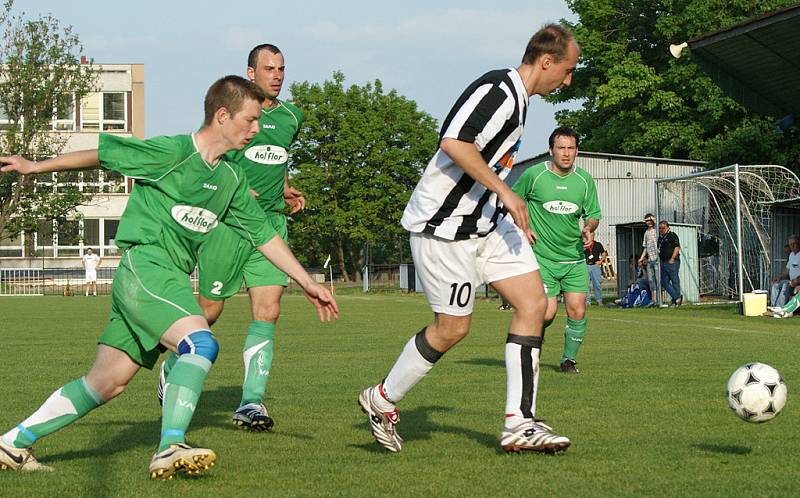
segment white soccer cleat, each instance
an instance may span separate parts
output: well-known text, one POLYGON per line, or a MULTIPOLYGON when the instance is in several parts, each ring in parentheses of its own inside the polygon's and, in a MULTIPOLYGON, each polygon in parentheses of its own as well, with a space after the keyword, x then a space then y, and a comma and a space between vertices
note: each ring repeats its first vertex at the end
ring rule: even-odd
POLYGON ((376 391, 377 388, 373 386, 365 389, 361 392, 358 401, 363 412, 368 415, 372 433, 376 441, 391 452, 399 452, 402 448, 403 441, 396 430, 396 426, 399 421, 399 412, 395 409, 388 412, 382 411, 374 401, 374 396, 381 396, 376 391))
POLYGON ((6 444, 0 440, 0 470, 29 471, 53 471, 51 467, 41 464, 34 456, 31 448, 17 448, 6 444))
POLYGON ((160 479, 165 480, 172 479, 175 474, 184 473, 189 474, 198 474, 202 471, 208 470, 215 464, 216 456, 213 450, 201 448, 194 448, 182 443, 172 445, 164 451, 155 454, 152 459, 149 468, 149 472, 151 479, 160 479))
POLYGON ((791 318, 793 317, 793 313, 787 311, 781 308, 777 311, 774 311, 771 315, 775 318, 791 318))
POLYGON ((766 316, 776 318, 793 318, 793 313, 785 310, 781 307, 769 307, 767 311, 762 314, 762 316, 766 316))
POLYGON ((524 451, 528 451, 541 452, 551 454, 565 450, 570 446, 571 442, 567 437, 554 433, 551 427, 539 421, 533 421, 529 420, 520 424, 513 428, 506 428, 501 435, 501 446, 504 451, 518 453, 524 451))

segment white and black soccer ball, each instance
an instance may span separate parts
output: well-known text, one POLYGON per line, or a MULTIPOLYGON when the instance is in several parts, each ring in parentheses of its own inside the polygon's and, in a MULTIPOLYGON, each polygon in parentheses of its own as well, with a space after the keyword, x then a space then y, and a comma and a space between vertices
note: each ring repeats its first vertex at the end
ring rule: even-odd
POLYGON ((787 400, 787 387, 780 373, 774 368, 765 363, 747 363, 735 370, 729 379, 727 386, 727 395, 729 405, 736 415, 747 422, 760 423, 771 420, 781 412, 787 400))

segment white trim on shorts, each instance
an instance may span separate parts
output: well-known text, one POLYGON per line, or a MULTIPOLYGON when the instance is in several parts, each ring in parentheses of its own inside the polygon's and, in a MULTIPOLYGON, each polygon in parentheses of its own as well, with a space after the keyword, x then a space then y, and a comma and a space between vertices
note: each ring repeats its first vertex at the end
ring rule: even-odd
POLYGON ((410 244, 416 271, 429 304, 434 312, 455 316, 467 316, 473 313, 475 287, 539 270, 535 255, 523 232, 511 221, 504 218, 498 223, 497 229, 484 237, 461 240, 447 240, 429 234, 412 232, 410 236, 410 244))

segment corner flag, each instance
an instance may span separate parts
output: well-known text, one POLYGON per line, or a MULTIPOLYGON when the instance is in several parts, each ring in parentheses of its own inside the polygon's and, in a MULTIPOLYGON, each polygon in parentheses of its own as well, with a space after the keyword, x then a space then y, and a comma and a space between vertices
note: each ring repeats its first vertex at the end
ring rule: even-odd
POLYGON ((330 253, 324 263, 323 268, 327 268, 330 262, 331 258, 330 253))

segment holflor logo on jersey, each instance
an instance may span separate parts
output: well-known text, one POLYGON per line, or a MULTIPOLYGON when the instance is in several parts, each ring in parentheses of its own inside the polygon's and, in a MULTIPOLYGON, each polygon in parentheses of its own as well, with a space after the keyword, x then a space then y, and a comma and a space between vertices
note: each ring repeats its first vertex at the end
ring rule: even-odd
POLYGON ((248 148, 245 152, 245 157, 254 162, 267 165, 279 165, 283 164, 287 161, 288 157, 287 151, 282 147, 274 145, 259 145, 248 148))
POLYGON ((191 206, 177 205, 172 208, 171 213, 172 217, 182 226, 190 230, 201 233, 207 233, 216 227, 218 223, 216 214, 203 208, 191 206))
POLYGON ((554 201, 550 201, 543 204, 543 207, 548 211, 555 214, 571 214, 577 212, 578 206, 568 201, 558 200, 554 201))

